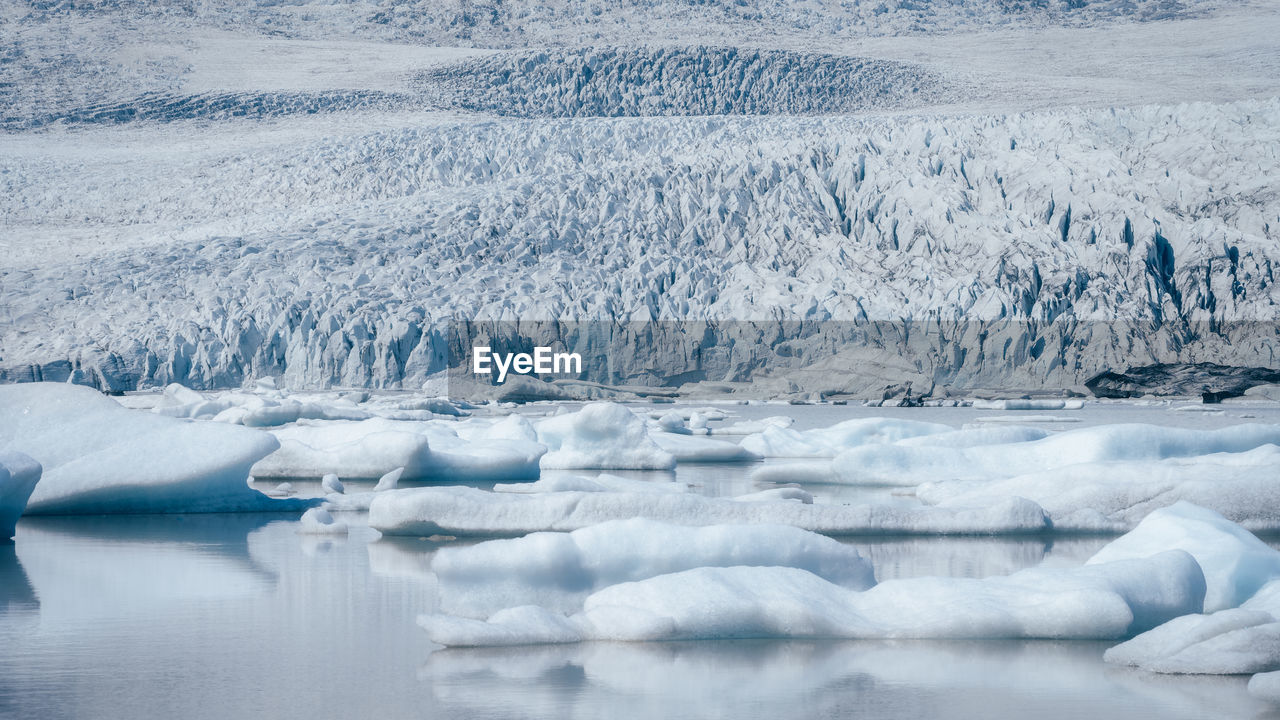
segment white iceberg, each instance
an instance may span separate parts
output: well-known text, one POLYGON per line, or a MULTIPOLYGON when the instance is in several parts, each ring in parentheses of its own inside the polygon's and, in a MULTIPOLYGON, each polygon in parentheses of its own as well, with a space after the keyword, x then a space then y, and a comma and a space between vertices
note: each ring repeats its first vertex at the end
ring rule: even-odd
POLYGON ((1003 479, 925 483, 916 488, 915 495, 924 502, 944 506, 977 506, 1014 496, 1027 498, 1041 505, 1050 515, 1056 530, 1123 531, 1134 527, 1153 510, 1183 500, 1206 507, 1255 532, 1280 529, 1280 483, 1274 481, 1280 471, 1280 447, 1266 445, 1244 452, 1220 453, 1153 461, 1087 462, 1003 479))
POLYGON ((502 438, 465 440, 448 427, 430 423, 373 418, 356 422, 333 422, 311 421, 270 430, 280 440, 280 449, 254 466, 255 477, 303 477, 333 473, 350 478, 377 478, 398 467, 404 468, 404 479, 510 480, 537 477, 539 459, 545 451, 545 446, 527 440, 502 438))
POLYGON ((674 456, 679 464, 698 463, 737 463, 758 461, 762 457, 735 443, 696 435, 678 434, 667 432, 654 432, 649 436, 662 450, 674 456))
POLYGON ((1171 549, 1181 549, 1188 552, 1197 560, 1205 575, 1207 587, 1204 609, 1209 612, 1238 607, 1251 598, 1265 585, 1280 575, 1280 552, 1271 548, 1248 531, 1211 510, 1181 501, 1167 507, 1153 511, 1132 531, 1110 543, 1089 560, 1088 564, 1106 563, 1124 559, 1147 557, 1171 549))
POLYGON ((614 403, 591 403, 578 411, 544 419, 536 425, 538 440, 550 450, 540 459, 542 469, 667 470, 675 468, 676 458, 656 444, 649 436, 646 423, 625 407, 614 403))
MULTIPOLYGON (((744 523, 787 525, 830 535, 883 534, 988 534, 1045 532, 1049 523, 1042 509, 1030 501, 1015 498, 979 508, 871 505, 846 505, 808 504, 791 499, 748 502, 683 493, 625 492, 557 492, 530 494, 494 493, 467 487, 448 486, 404 489, 380 493, 368 500, 369 526, 391 535, 511 536, 546 530, 571 531, 602 522, 639 517, 680 525, 706 525, 744 523)), ((326 498, 337 509, 356 509, 361 495, 331 495, 326 498)))
POLYGON ((1218 453, 1242 453, 1269 444, 1280 445, 1280 426, 1252 424, 1227 427, 1214 430, 1188 429, 1139 424, 1113 424, 1060 432, 1036 441, 967 447, 912 447, 899 444, 863 445, 841 453, 832 460, 832 481, 842 483, 916 485, 927 480, 1004 478, 1085 463, 1128 461, 1148 462, 1218 453))
POLYGON ((298 530, 299 534, 316 535, 338 534, 345 535, 349 531, 346 523, 335 521, 331 513, 322 508, 310 508, 300 518, 298 530))
POLYGON ((1273 671, 1254 675, 1250 680, 1247 687, 1249 693, 1256 697, 1276 703, 1280 703, 1280 671, 1273 671))
POLYGON ((493 540, 470 546, 442 548, 436 552, 431 567, 439 581, 444 612, 482 618, 503 608, 532 604, 564 610, 581 609, 581 599, 591 590, 699 567, 778 566, 802 568, 841 586, 862 590, 876 584, 872 568, 853 547, 821 535, 787 526, 749 525, 678 526, 640 518, 602 523, 568 533, 540 532, 513 539, 493 540))
POLYGON ((1121 558, 1139 558, 1164 548, 1182 548, 1194 556, 1206 575, 1205 614, 1192 614, 1174 619, 1108 650, 1104 657, 1107 662, 1138 667, 1152 672, 1187 674, 1241 674, 1280 670, 1280 554, 1239 526, 1206 509, 1182 502, 1150 514, 1136 529, 1100 550, 1088 563, 1106 563, 1121 558))
POLYGON ((1028 569, 1009 576, 979 579, 923 578, 887 581, 861 592, 841 587, 804 570, 785 567, 705 567, 612 586, 588 596, 581 612, 566 616, 533 605, 504 609, 484 621, 439 614, 424 615, 418 619, 433 641, 450 647, 575 642, 586 640, 653 641, 722 638, 1023 638, 1100 639, 1124 637, 1200 608, 1204 592, 1203 574, 1190 554, 1174 550, 1151 558, 1069 569, 1028 569))
POLYGON ((496 484, 493 489, 497 492, 528 494, 577 491, 586 492, 616 492, 620 491, 646 493, 685 493, 690 490, 687 484, 671 481, 641 480, 603 473, 594 478, 587 478, 582 476, 557 474, 543 477, 534 482, 513 484, 496 484))
POLYGON ((274 437, 262 431, 210 423, 185 421, 123 407, 93 389, 68 384, 34 383, 0 387, 0 451, 23 452, 38 461, 45 470, 27 505, 26 514, 48 514, 260 511, 302 509, 308 501, 276 501, 246 486, 250 466, 279 447, 274 437))
POLYGON ((797 431, 781 426, 768 427, 758 434, 747 436, 741 443, 744 448, 762 457, 784 457, 831 458, 848 449, 865 445, 877 445, 893 443, 904 439, 954 431, 952 427, 944 424, 886 418, 860 418, 841 422, 829 427, 803 431, 797 431))
POLYGON ((0 540, 11 539, 14 535, 16 523, 26 508, 28 500, 41 476, 42 469, 40 464, 25 454, 14 452, 0 452, 0 540))
POLYGON ((1191 614, 1179 617, 1108 650, 1104 655, 1106 662, 1137 667, 1151 672, 1177 674, 1247 674, 1280 670, 1280 622, 1270 613, 1258 610, 1235 608, 1207 615, 1191 614))
POLYGON ((339 478, 337 474, 331 473, 326 473, 321 480, 321 488, 327 494, 335 493, 342 494, 345 492, 345 487, 339 478))

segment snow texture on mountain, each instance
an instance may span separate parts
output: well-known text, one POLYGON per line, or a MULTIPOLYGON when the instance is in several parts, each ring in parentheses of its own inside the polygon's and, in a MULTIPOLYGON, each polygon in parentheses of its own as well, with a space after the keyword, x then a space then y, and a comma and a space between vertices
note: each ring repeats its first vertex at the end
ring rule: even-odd
POLYGON ((1268 182, 1280 161, 1273 7, 1223 0, 984 3, 601 4, 566 28, 562 3, 266 4, 250 12, 223 0, 199 3, 17 2, 0 13, 15 39, 0 65, 4 132, 0 133, 0 380, 70 380, 114 391, 179 382, 194 388, 236 388, 273 375, 296 387, 417 387, 447 365, 450 320, 711 321, 699 344, 650 362, 661 338, 588 368, 589 379, 619 384, 783 377, 812 392, 864 394, 891 385, 1073 387, 1097 372, 1162 361, 1267 365, 1277 345, 1273 267, 1280 198, 1268 182), (1134 61, 1156 45, 1175 59, 1158 65, 1134 61))

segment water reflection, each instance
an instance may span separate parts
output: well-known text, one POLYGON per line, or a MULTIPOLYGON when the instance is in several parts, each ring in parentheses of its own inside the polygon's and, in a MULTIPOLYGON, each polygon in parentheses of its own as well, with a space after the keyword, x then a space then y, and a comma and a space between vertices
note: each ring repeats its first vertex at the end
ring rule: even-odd
POLYGON ((14 544, 0 541, 0 614, 34 608, 39 604, 25 572, 18 560, 14 544))
MULTIPOLYGON (((0 705, 0 717, 328 717, 758 717, 1081 717, 1256 717, 1268 708, 1248 698, 1241 678, 1163 678, 1106 666, 1099 661, 1105 644, 1014 642, 937 643, 757 641, 553 646, 480 650, 437 650, 415 623, 416 615, 435 609, 439 599, 429 560, 441 542, 383 537, 357 524, 347 536, 318 538, 298 535, 296 522, 280 516, 180 516, 24 519, 15 546, 0 546, 0 705)), ((897 576, 947 571, 974 575, 1036 563, 1070 562, 1092 553, 1091 540, 964 538, 886 538, 857 544, 897 576)))
POLYGON ((944 643, 940 642, 852 642, 724 641, 646 644, 607 643, 508 649, 440 650, 419 671, 446 716, 475 718, 652 717, 1003 717, 1076 718, 1084 716, 1145 718, 1252 717, 1266 708, 1246 695, 1242 678, 1228 678, 1189 684, 1193 692, 1168 692, 1137 673, 1114 672, 1100 661, 1105 644, 1037 641, 944 643))
POLYGON ((40 600, 42 623, 71 623, 126 614, 146 615, 163 611, 170 606, 199 601, 213 602, 261 594, 270 588, 275 578, 252 563, 246 541, 247 532, 277 516, 239 515, 155 516, 109 516, 86 518, 27 518, 22 521, 16 541, 17 556, 40 600))

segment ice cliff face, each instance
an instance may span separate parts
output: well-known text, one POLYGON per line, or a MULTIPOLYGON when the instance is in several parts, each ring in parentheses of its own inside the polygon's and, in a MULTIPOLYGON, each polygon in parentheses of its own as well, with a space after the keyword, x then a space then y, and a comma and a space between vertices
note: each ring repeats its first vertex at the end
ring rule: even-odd
MULTIPOLYGON (((326 85, 300 69, 221 84, 200 78, 201 51, 176 44, 156 57, 188 57, 196 71, 164 58, 78 81, 76 52, 59 64, 49 48, 80 46, 53 30, 126 10, 32 7, 19 19, 20 41, 5 72, 10 102, 0 148, 0 381, 72 379, 114 391, 178 381, 195 387, 235 387, 256 376, 281 375, 290 386, 415 386, 449 363, 452 320, 598 322, 596 351, 626 337, 632 349, 587 367, 592 381, 660 383, 809 374, 813 390, 854 392, 903 378, 925 385, 1049 387, 1076 386, 1097 372, 1161 361, 1274 366, 1277 340, 1274 274, 1280 193, 1271 181, 1280 164, 1280 101, 1275 99, 1121 108, 1053 108, 1024 113, 924 111, 988 92, 1016 95, 1016 83, 992 89, 943 67, 824 52, 715 46, 601 46, 463 53, 422 62, 411 48, 373 44, 241 45, 254 51, 337 58, 326 85)), ((920 4, 963 19, 966 3, 920 4)), ((215 3, 209 13, 224 30, 239 26, 215 3)), ((107 49, 123 41, 118 29, 93 36, 107 49)), ((1193 2, 1176 7, 1179 16, 1213 9, 1193 2)), ((526 16, 528 31, 556 35, 526 16)), ((179 13, 175 27, 204 20, 179 13)))
POLYGON ((470 122, 324 138, 261 137, 252 153, 219 145, 193 157, 127 134, 106 158, 21 153, 6 162, 4 221, 18 227, 78 216, 125 236, 159 227, 181 240, 54 266, 5 268, 4 366, 6 379, 63 378, 74 369, 106 388, 178 381, 198 386, 237 385, 250 375, 281 374, 298 385, 394 385, 440 368, 431 346, 433 324, 451 317, 503 320, 643 320, 874 321, 918 333, 965 321, 919 359, 921 371, 941 381, 1003 379, 1071 384, 1107 365, 1225 352, 1243 364, 1268 364, 1275 337, 1274 243, 1280 196, 1267 182, 1278 162, 1280 104, 1275 102, 969 118, 670 119, 470 122), (190 228, 237 226, 237 233, 194 240, 190 228))

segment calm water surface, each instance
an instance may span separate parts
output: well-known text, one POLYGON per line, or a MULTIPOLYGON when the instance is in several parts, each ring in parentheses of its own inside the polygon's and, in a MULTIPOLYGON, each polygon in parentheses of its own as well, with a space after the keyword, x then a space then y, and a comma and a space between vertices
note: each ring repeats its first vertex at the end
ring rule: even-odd
MULTIPOLYGON (((641 644, 604 643, 500 649, 439 649, 415 624, 416 615, 439 608, 443 591, 428 570, 435 543, 416 539, 380 538, 363 526, 338 539, 299 535, 294 517, 274 514, 23 519, 13 544, 0 544, 0 718, 225 718, 229 717, 542 718, 811 718, 815 717, 1240 718, 1280 717, 1277 709, 1247 696, 1244 678, 1157 676, 1101 663, 1108 643, 995 641, 970 642, 732 641, 641 644)), ((925 575, 987 576, 1043 564, 1076 565, 1108 541, 1088 538, 889 538, 851 542, 873 561, 879 579, 925 575)), ((710 495, 753 491, 746 467, 688 466, 679 475, 710 495)), ((861 490, 812 487, 821 500, 910 502, 883 489, 861 490)))

